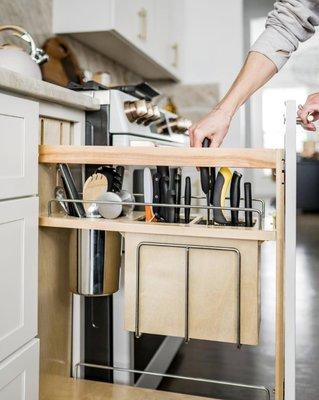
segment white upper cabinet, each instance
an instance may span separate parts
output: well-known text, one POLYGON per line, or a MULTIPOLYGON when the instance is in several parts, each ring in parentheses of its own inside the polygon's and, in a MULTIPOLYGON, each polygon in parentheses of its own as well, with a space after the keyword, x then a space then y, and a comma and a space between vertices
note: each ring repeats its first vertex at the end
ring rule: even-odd
POLYGON ((178 63, 179 49, 178 36, 179 32, 180 11, 183 7, 183 0, 90 0, 90 3, 86 0, 53 0, 53 32, 60 34, 70 34, 86 44, 132 70, 146 79, 172 79, 176 81, 180 80, 180 71, 178 63))

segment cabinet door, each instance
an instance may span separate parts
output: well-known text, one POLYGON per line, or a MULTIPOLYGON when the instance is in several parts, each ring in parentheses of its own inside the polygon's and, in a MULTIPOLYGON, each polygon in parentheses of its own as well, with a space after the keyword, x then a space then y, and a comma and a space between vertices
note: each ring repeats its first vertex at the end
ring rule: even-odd
POLYGON ((38 200, 35 196, 30 198, 13 200, 0 202, 0 324, 0 360, 5 358, 34 337, 37 333, 37 257, 38 235, 38 200))
POLYGON ((0 364, 0 400, 37 400, 39 397, 38 393, 39 391, 39 339, 33 339, 32 341, 9 357, 0 364))
POLYGON ((154 37, 155 1, 156 0, 137 0, 133 1, 129 0, 122 0, 120 1, 115 1, 114 18, 115 16, 114 22, 115 30, 117 31, 132 43, 144 50, 147 50, 155 46, 154 37))
POLYGON ((184 20, 184 11, 183 2, 180 0, 163 0, 155 2, 155 15, 154 30, 155 42, 152 51, 157 58, 163 65, 169 69, 177 71, 180 70, 181 64, 181 25, 184 20))
POLYGON ((0 94, 0 199, 2 199, 37 194, 37 178, 38 130, 39 108, 38 103, 12 96, 0 94))

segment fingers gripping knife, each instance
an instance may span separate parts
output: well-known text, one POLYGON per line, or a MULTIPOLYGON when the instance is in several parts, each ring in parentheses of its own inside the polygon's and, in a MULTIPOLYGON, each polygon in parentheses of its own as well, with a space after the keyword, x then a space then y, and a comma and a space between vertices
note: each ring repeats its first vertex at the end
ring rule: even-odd
MULTIPOLYGON (((201 187, 206 196, 207 204, 207 206, 210 206, 212 197, 213 189, 214 191, 215 175, 215 168, 207 167, 201 167, 200 169, 201 187)), ((210 140, 207 138, 205 138, 202 145, 203 147, 208 148, 210 145, 210 140)), ((207 212, 207 219, 206 224, 209 225, 210 221, 210 210, 208 207, 207 212)))

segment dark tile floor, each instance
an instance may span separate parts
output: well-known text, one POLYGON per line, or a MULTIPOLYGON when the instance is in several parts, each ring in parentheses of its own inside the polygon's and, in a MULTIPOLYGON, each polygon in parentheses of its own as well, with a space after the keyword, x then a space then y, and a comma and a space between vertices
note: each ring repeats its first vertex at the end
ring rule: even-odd
MULTIPOLYGON (((274 341, 275 249, 273 243, 264 243, 262 253, 262 306, 261 345, 255 348, 246 346, 239 351, 232 345, 192 340, 189 344, 183 345, 174 360, 168 372, 175 374, 210 378, 220 380, 225 380, 265 386, 272 389, 274 385, 274 341)), ((318 400, 319 396, 319 264, 319 215, 306 214, 298 216, 297 280, 297 400, 318 400)), ((266 398, 264 394, 249 390, 240 390, 207 384, 165 379, 159 389, 222 399, 243 400, 257 400, 266 398)))

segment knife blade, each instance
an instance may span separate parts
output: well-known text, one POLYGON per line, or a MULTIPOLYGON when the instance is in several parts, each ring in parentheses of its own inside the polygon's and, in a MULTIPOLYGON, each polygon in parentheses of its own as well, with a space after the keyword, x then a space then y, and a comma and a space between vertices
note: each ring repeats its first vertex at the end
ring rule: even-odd
MULTIPOLYGON (((226 195, 228 191, 232 177, 232 173, 230 169, 225 167, 221 167, 217 175, 217 176, 214 188, 213 203, 214 206, 221 207, 225 206, 226 195)), ((214 209, 213 212, 214 217, 214 221, 225 226, 228 222, 222 210, 218 209, 214 209)))
MULTIPOLYGON (((144 167, 144 177, 143 175, 144 181, 144 199, 145 203, 152 203, 153 199, 153 183, 150 168, 146 167, 145 169, 144 167)), ((145 218, 146 222, 151 222, 154 218, 153 210, 152 206, 149 206, 145 205, 145 218)))
MULTIPOLYGON (((243 175, 236 171, 234 171, 232 176, 230 188, 230 206, 238 208, 240 205, 240 184, 242 176, 243 175)), ((231 225, 235 226, 239 226, 239 221, 238 217, 239 211, 232 210, 231 213, 231 225)))
MULTIPOLYGON (((186 177, 185 182, 185 187, 184 200, 184 204, 187 205, 191 205, 191 181, 190 177, 186 177)), ((185 222, 187 225, 190 221, 190 208, 185 208, 184 215, 185 213, 185 222)))

